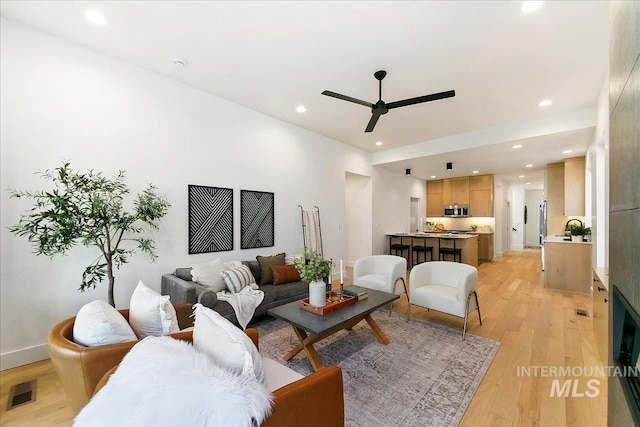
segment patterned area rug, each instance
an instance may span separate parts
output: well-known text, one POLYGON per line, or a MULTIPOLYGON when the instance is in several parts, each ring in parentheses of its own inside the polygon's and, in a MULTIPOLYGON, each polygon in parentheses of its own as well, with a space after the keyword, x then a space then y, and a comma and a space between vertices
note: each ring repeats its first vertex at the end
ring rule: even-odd
MULTIPOLYGON (((366 322, 361 322, 349 331, 342 331, 314 345, 325 365, 339 365, 343 372, 346 425, 350 427, 361 426, 453 426, 458 424, 500 345, 497 341, 468 334, 462 342, 462 332, 412 318, 408 324, 404 316, 394 313, 389 318, 386 310, 372 313, 374 318, 391 342, 387 347, 378 342, 366 322)), ((268 319, 251 326, 259 330, 260 353, 284 364, 304 375, 310 374, 312 369, 306 357, 302 352, 287 363, 281 358, 298 343, 291 327, 283 320, 268 319)))

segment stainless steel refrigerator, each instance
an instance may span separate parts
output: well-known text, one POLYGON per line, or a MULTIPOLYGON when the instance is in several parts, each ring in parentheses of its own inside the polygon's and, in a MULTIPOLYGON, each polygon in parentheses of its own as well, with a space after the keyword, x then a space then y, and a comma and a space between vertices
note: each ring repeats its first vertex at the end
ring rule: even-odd
POLYGON ((545 252, 544 243, 547 233, 547 201, 543 200, 539 207, 539 242, 541 249, 541 268, 543 272, 545 269, 544 260, 545 256, 545 252))

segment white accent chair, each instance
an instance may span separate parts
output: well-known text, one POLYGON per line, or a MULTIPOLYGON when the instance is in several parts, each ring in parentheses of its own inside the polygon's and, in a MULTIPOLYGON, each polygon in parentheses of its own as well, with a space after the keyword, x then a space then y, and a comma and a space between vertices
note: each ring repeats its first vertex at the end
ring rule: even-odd
MULTIPOLYGON (((399 294, 407 293, 406 282, 407 260, 403 257, 391 255, 375 255, 361 258, 356 261, 353 268, 353 283, 354 285, 386 292, 399 294), (401 282, 401 287, 398 282, 401 282)), ((389 308, 389 316, 391 313, 393 301, 389 308)))
POLYGON ((478 273, 476 268, 467 264, 445 261, 435 261, 417 265, 410 271, 409 285, 410 291, 407 312, 407 321, 409 320, 411 304, 464 318, 463 341, 465 337, 469 312, 477 309, 480 325, 482 324, 477 292, 478 273))

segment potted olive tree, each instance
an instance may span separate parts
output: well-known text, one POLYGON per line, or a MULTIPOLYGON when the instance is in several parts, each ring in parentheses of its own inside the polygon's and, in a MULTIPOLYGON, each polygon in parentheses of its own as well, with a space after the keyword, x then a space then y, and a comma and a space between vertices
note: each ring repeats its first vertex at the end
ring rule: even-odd
POLYGON ((63 255, 75 245, 93 246, 99 250, 99 256, 84 270, 79 290, 84 291, 95 286, 107 276, 109 284, 108 303, 115 307, 113 291, 115 279, 114 270, 127 263, 137 249, 145 253, 153 260, 157 258, 153 239, 147 235, 144 225, 152 229, 158 229, 159 220, 166 214, 170 206, 169 202, 156 192, 156 187, 152 184, 136 196, 131 213, 124 210, 125 197, 130 191, 124 181, 125 172, 121 171, 112 179, 92 170, 83 173, 72 169, 69 162, 63 162, 62 166, 39 173, 44 180, 51 182, 53 188, 39 191, 26 191, 10 190, 10 198, 34 200, 34 206, 20 217, 17 224, 9 228, 10 232, 26 238, 34 245, 36 255, 46 255, 52 257, 57 254, 63 255))

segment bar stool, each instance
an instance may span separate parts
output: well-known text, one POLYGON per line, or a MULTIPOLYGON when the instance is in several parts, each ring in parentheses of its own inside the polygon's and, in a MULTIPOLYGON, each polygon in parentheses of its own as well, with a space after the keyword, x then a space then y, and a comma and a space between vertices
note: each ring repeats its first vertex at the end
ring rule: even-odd
POLYGON ((452 255, 454 262, 461 262, 461 256, 462 248, 456 248, 456 238, 451 238, 439 237, 439 260, 445 260, 445 255, 452 255), (442 241, 450 241, 453 240, 453 248, 449 247, 442 247, 442 241), (456 255, 459 259, 456 261, 456 255))
POLYGON ((423 261, 421 262, 426 262, 426 252, 430 253, 430 260, 433 261, 433 246, 426 246, 426 237, 413 237, 412 242, 411 259, 412 265, 417 265, 421 263, 419 259, 421 253, 423 256, 423 261), (413 256, 415 252, 415 257, 413 256))
POLYGON ((409 264, 410 252, 410 245, 403 242, 404 236, 400 236, 400 243, 392 244, 393 235, 390 238, 390 249, 389 253, 392 254, 392 250, 394 255, 404 257, 409 264), (405 258, 404 253, 405 249, 407 251, 407 255, 405 258))

